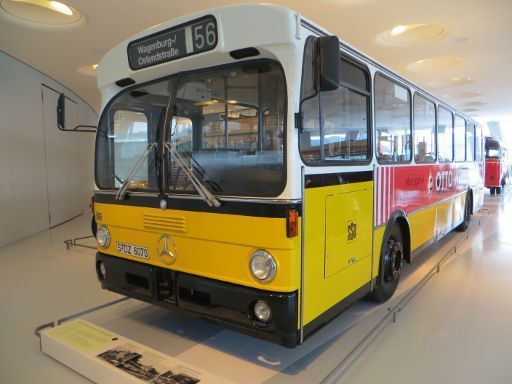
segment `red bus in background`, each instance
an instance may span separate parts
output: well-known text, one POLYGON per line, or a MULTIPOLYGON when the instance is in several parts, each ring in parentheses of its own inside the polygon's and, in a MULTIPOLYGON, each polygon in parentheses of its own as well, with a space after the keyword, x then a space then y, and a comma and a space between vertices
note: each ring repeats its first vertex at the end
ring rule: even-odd
POLYGON ((489 188, 491 195, 500 194, 502 189, 509 181, 510 167, 508 157, 508 151, 503 142, 496 138, 490 137, 485 137, 485 187, 489 188))

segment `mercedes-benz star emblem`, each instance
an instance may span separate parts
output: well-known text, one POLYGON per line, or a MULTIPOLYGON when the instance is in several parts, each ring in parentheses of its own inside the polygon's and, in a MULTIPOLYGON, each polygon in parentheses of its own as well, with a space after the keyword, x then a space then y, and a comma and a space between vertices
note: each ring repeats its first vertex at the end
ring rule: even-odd
POLYGON ((177 249, 175 244, 173 240, 170 236, 166 235, 162 235, 159 240, 157 246, 158 255, 160 259, 164 264, 169 265, 173 264, 177 257, 177 249))

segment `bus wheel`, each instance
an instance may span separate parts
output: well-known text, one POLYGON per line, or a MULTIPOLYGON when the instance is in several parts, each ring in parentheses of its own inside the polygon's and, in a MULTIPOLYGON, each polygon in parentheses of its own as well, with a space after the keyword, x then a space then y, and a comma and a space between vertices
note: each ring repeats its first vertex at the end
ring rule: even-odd
POLYGON ((464 212, 464 218, 462 223, 458 226, 456 228, 457 231, 462 232, 466 231, 469 227, 469 225, 471 218, 471 208, 472 204, 471 197, 468 192, 468 194, 466 200, 466 202, 464 212))
POLYGON ((490 189, 490 194, 493 195, 495 194, 495 189, 496 188, 492 187, 490 189))
POLYGON ((499 187, 494 188, 496 189, 496 194, 499 194, 497 195, 501 194, 501 189, 503 188, 499 187))
POLYGON ((379 303, 383 303, 393 296, 398 284, 401 275, 403 258, 404 254, 403 249, 403 236, 399 225, 395 224, 385 237, 383 244, 383 248, 381 256, 381 267, 377 285, 370 295, 371 300, 379 303))

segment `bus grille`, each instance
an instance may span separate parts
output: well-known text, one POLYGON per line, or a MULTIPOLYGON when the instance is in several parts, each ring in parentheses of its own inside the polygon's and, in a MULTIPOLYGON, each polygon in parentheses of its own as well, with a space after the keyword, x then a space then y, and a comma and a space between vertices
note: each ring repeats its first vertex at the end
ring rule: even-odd
POLYGON ((178 232, 185 233, 187 232, 187 223, 185 217, 169 216, 165 217, 161 216, 148 214, 143 214, 143 220, 144 228, 148 230, 165 230, 178 232))

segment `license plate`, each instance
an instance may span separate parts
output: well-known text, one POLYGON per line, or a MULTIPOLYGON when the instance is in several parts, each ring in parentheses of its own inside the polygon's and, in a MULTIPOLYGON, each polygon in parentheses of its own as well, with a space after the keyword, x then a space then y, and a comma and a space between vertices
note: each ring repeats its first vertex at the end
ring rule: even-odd
POLYGON ((117 252, 122 254, 131 256, 145 259, 149 259, 149 252, 147 248, 146 247, 138 246, 132 244, 117 242, 116 244, 117 248, 117 252))

